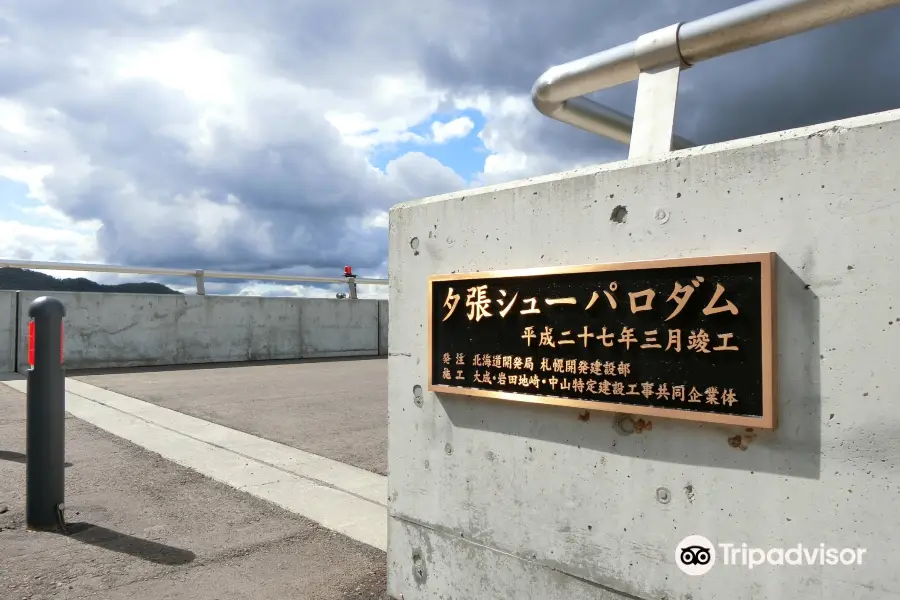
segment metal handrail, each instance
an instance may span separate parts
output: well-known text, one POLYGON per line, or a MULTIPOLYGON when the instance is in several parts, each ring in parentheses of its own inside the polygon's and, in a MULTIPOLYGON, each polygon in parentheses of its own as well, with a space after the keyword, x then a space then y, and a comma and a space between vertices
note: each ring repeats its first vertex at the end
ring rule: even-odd
MULTIPOLYGON (((681 68, 687 68, 699 62, 787 37, 830 24, 900 4, 900 0, 757 0, 695 21, 676 24, 672 51, 681 57, 681 68)), ((632 139, 633 118, 608 108, 582 96, 637 79, 642 73, 662 65, 654 64, 661 50, 656 43, 642 43, 649 35, 584 58, 550 68, 539 77, 532 88, 533 103, 542 114, 587 131, 628 144, 632 139)), ((688 140, 673 135, 671 147, 677 149, 695 145, 688 140)))
POLYGON ((183 269, 152 267, 138 267, 119 265, 33 261, 8 260, 0 259, 0 267, 11 267, 27 269, 119 273, 195 277, 198 294, 205 294, 204 278, 218 279, 275 281, 306 283, 341 283, 350 285, 350 298, 356 298, 356 285, 388 285, 388 279, 359 278, 355 276, 347 277, 323 277, 233 272, 196 269, 183 269))

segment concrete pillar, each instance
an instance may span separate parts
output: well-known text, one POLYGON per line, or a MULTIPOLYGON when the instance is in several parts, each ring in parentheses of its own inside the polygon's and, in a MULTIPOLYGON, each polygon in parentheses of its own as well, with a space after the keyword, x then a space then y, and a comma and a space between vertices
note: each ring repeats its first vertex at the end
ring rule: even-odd
POLYGON ((900 594, 900 572, 893 566, 900 521, 894 509, 900 472, 898 335, 900 331, 899 202, 900 110, 677 152, 663 158, 621 162, 397 206, 392 209, 389 386, 389 592, 394 598, 510 598, 538 600, 616 598, 793 598, 881 598, 900 594), (428 279, 430 275, 775 251, 779 428, 773 431, 655 418, 651 427, 621 428, 618 414, 429 392, 428 279), (724 543, 762 548, 866 548, 861 564, 756 567, 725 564, 724 543), (675 565, 676 547, 689 535, 704 535, 717 547, 717 562, 706 575, 689 577, 675 565), (449 235, 429 238, 435 222, 449 235))

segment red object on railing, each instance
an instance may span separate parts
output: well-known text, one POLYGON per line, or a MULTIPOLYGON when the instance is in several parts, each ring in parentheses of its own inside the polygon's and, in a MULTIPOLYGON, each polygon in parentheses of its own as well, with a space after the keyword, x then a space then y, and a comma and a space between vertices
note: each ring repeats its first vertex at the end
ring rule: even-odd
POLYGON ((35 324, 34 320, 29 320, 28 345, 28 361, 30 367, 34 367, 35 347, 34 343, 35 335, 35 324))
POLYGON ((344 269, 344 276, 347 277, 353 277, 352 268, 351 266, 345 266, 344 269))
MULTIPOLYGON (((35 361, 35 323, 33 319, 29 321, 28 340, 28 361, 30 367, 34 367, 35 361)), ((63 364, 64 360, 64 325, 61 321, 60 340, 60 364, 63 364)))

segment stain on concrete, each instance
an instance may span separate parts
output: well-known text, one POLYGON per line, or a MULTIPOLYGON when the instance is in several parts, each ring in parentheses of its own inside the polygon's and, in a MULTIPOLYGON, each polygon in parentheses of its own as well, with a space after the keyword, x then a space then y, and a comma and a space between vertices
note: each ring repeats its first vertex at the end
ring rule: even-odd
POLYGON ((419 585, 424 585, 427 580, 427 567, 424 558, 420 549, 415 549, 412 556, 413 576, 414 581, 419 585))
POLYGON ((695 495, 695 491, 693 485, 689 482, 684 486, 684 490, 689 503, 693 503, 695 495))

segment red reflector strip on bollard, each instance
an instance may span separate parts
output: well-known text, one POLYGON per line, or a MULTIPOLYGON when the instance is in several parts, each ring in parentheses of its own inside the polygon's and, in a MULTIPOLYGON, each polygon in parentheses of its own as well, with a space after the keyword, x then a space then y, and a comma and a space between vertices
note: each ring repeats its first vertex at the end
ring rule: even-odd
POLYGON ((29 320, 28 343, 28 358, 29 366, 32 367, 34 366, 35 348, 35 324, 34 320, 29 320))
MULTIPOLYGON (((34 320, 29 321, 28 338, 28 362, 30 367, 34 367, 35 361, 35 324, 34 320)), ((64 325, 61 321, 60 338, 60 364, 64 364, 64 325)))

